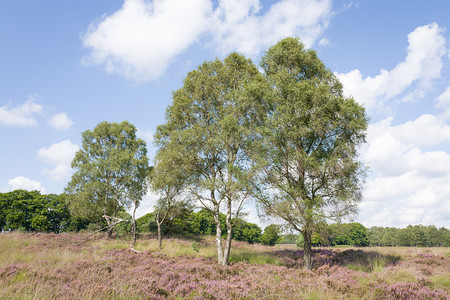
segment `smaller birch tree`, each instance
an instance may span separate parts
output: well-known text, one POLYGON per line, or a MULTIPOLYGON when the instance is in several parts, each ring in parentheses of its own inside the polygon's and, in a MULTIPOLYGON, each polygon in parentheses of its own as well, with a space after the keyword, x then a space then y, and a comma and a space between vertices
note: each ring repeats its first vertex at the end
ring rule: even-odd
POLYGON ((183 163, 182 153, 178 147, 170 147, 159 151, 156 156, 156 165, 152 173, 152 177, 151 186, 153 190, 159 194, 159 198, 155 207, 155 221, 157 226, 158 244, 160 250, 162 247, 162 237, 161 226, 177 201, 182 201, 181 197, 186 179, 187 169, 190 166, 183 163))
POLYGON ((93 130, 87 130, 82 133, 82 147, 75 155, 71 165, 75 171, 66 188, 70 209, 76 215, 88 216, 92 219, 99 221, 101 217, 105 219, 109 227, 108 232, 108 237, 112 236, 115 220, 119 211, 130 207, 132 202, 137 206, 147 190, 147 185, 149 170, 146 145, 144 141, 136 137, 136 128, 131 124, 125 121, 121 123, 100 122, 93 130))

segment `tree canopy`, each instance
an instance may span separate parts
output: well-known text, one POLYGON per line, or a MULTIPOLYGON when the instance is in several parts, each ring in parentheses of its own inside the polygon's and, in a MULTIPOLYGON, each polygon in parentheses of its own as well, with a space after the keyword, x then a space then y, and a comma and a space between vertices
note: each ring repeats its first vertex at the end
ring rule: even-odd
POLYGON ((7 193, 0 193, 0 231, 19 230, 31 231, 52 232, 58 233, 62 231, 77 229, 75 219, 71 225, 70 214, 66 204, 64 195, 54 195, 56 194, 43 195, 36 191, 15 190, 7 193))
MULTIPOLYGON (((71 165, 75 171, 66 188, 71 210, 76 214, 98 221, 105 217, 109 225, 113 225, 113 221, 120 209, 129 208, 132 202, 138 203, 146 192, 149 170, 146 145, 144 141, 136 137, 136 128, 131 124, 125 121, 121 123, 100 122, 93 130, 87 130, 82 133, 82 147, 76 154, 71 165)), ((111 226, 109 233, 111 236, 112 230, 111 226)))

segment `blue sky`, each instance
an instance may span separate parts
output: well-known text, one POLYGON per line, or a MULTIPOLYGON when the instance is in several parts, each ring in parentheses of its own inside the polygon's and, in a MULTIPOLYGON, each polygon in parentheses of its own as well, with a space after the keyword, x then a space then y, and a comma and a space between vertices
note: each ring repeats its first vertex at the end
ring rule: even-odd
MULTIPOLYGON (((264 52, 284 36, 297 36, 310 48, 314 49, 325 63, 342 80, 345 92, 366 107, 371 120, 368 132, 368 144, 361 149, 361 157, 371 168, 357 220, 366 226, 392 226, 401 227, 411 224, 450 226, 450 74, 449 27, 450 1, 290 0, 279 1, 237 0, 220 1, 202 0, 181 1, 175 0, 99 0, 57 1, 5 0, 0 5, 0 191, 4 192, 19 188, 40 190, 45 193, 61 193, 71 176, 70 162, 81 143, 81 132, 93 128, 101 121, 118 122, 127 120, 138 127, 140 137, 147 141, 151 160, 155 156, 151 138, 157 126, 163 123, 165 110, 170 103, 172 92, 180 87, 186 74, 204 61, 224 57, 232 51, 240 52, 258 63, 264 52)), ((151 211, 155 197, 148 194, 138 211, 139 216, 151 211)), ((255 209, 248 205, 249 221, 258 222, 255 209)))

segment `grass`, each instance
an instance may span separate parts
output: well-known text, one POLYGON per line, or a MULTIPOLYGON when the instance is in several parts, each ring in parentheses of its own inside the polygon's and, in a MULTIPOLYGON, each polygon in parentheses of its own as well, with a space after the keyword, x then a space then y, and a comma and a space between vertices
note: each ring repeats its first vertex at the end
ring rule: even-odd
POLYGON ((450 290, 450 276, 446 275, 434 275, 430 277, 432 283, 435 288, 440 289, 446 290, 448 293, 450 290))
POLYGON ((232 265, 225 268, 218 266, 214 238, 206 238, 194 240, 168 239, 163 240, 163 248, 159 251, 156 239, 139 239, 135 247, 139 253, 130 250, 130 241, 126 239, 107 240, 99 238, 86 242, 86 235, 74 234, 34 234, 10 233, 0 235, 0 299, 224 299, 437 299, 448 299, 450 287, 450 261, 447 248, 340 248, 336 249, 318 248, 313 250, 314 269, 310 272, 302 269, 303 252, 289 245, 272 247, 233 241, 231 256, 232 265))

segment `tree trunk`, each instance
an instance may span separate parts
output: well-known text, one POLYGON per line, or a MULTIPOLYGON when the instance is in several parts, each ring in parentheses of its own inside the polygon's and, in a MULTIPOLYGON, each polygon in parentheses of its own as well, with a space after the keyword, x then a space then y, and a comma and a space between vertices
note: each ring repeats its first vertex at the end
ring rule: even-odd
POLYGON ((231 200, 229 200, 228 203, 228 209, 226 218, 227 232, 227 238, 225 246, 224 258, 223 259, 222 266, 230 265, 229 264, 230 252, 231 248, 232 236, 232 232, 231 213, 231 200))
POLYGON ((161 229, 161 225, 158 221, 157 225, 158 239, 158 247, 160 251, 162 248, 162 238, 161 229))
POLYGON ((131 246, 133 249, 136 243, 136 229, 135 214, 137 207, 136 203, 135 202, 132 218, 132 226, 131 230, 132 232, 132 244, 131 246))
POLYGON ((104 208, 103 211, 104 212, 103 217, 104 217, 106 221, 108 226, 107 237, 109 240, 112 236, 113 230, 113 226, 111 225, 115 222, 113 220, 108 217, 107 216, 106 208, 104 208))
POLYGON ((304 238, 304 269, 311 270, 312 268, 312 258, 311 260, 312 253, 311 244, 312 232, 308 231, 302 233, 304 238))
POLYGON ((158 246, 160 251, 162 248, 162 241, 161 226, 163 221, 160 221, 159 218, 159 211, 156 216, 157 229, 158 237, 158 246))
POLYGON ((219 215, 220 217, 219 205, 215 205, 214 210, 214 219, 216 226, 216 242, 218 258, 218 263, 219 265, 223 265, 223 261, 224 257, 223 254, 223 250, 221 240, 221 227, 220 220, 219 215))
POLYGON ((114 221, 108 218, 106 218, 107 223, 108 227, 107 234, 107 238, 110 239, 112 238, 113 231, 113 227, 114 221))

